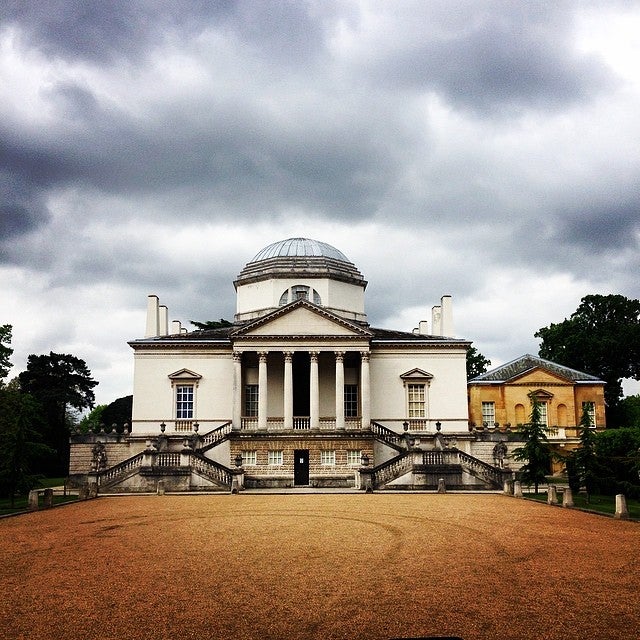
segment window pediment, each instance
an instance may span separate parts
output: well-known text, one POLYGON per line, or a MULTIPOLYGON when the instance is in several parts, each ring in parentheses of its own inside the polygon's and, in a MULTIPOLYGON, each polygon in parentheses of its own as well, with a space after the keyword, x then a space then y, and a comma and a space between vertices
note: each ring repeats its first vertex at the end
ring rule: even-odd
POLYGON ((533 391, 528 394, 530 398, 534 398, 539 401, 547 401, 553 398, 553 394, 546 390, 542 389, 538 389, 533 391))
POLYGON ((199 380, 203 377, 201 375, 189 369, 183 368, 171 374, 167 377, 171 380, 172 384, 187 383, 191 383, 197 385, 199 380))
POLYGON ((427 383, 432 380, 434 376, 430 373, 418 368, 415 368, 400 375, 400 378, 406 383, 427 383))

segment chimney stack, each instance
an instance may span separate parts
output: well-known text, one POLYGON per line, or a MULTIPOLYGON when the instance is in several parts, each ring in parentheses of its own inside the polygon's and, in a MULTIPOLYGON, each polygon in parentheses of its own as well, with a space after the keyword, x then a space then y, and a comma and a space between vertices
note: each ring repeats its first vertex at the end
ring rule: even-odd
POLYGON ((145 338, 156 337, 159 335, 159 301, 158 296, 153 294, 148 296, 147 312, 146 325, 145 338))

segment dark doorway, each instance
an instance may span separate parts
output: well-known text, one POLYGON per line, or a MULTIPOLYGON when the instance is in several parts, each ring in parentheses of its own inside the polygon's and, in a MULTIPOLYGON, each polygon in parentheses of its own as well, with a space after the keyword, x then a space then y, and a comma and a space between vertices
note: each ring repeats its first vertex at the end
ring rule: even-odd
POLYGON ((294 450, 294 486, 305 486, 309 485, 309 450, 294 450))
POLYGON ((310 414, 310 357, 308 352, 295 352, 293 356, 292 367, 293 389, 293 415, 300 417, 308 417, 310 414))

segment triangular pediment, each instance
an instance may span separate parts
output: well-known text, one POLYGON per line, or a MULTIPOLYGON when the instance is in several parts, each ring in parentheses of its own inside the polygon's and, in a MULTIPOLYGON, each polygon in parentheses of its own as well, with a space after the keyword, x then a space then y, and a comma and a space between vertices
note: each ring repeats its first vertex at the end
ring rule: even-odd
POLYGON ((171 380, 178 381, 182 380, 187 381, 199 380, 203 377, 197 373, 185 368, 183 368, 173 373, 168 376, 171 380))
POLYGON ((513 377, 506 382, 508 383, 529 384, 539 386, 543 385, 546 383, 563 383, 571 385, 574 382, 558 373, 542 367, 536 367, 534 369, 513 377))
POLYGON ((349 322, 326 310, 305 300, 297 300, 233 332, 232 338, 251 337, 259 337, 328 336, 369 338, 371 334, 368 330, 357 324, 349 322))
POLYGON ((400 375, 401 378, 406 381, 419 381, 430 380, 433 378, 433 374, 430 373, 418 368, 415 368, 400 375))

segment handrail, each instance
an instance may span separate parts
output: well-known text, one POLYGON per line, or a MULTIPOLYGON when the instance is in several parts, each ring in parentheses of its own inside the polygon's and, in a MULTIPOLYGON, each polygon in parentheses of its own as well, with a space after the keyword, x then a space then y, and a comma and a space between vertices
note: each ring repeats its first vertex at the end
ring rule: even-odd
POLYGON ((372 420, 370 428, 375 436, 400 452, 405 449, 405 440, 403 436, 380 424, 372 420))
POLYGON ((226 486, 230 487, 232 482, 232 473, 230 469, 219 463, 213 461, 198 452, 192 452, 190 455, 190 464, 192 468, 202 473, 209 478, 226 486))
POLYGON ((232 430, 232 422, 230 420, 200 437, 201 444, 198 448, 199 452, 207 451, 217 445, 227 437, 232 430))
POLYGON ((475 475, 479 474, 482 479, 493 483, 494 486, 501 487, 503 479, 503 471, 471 455, 456 448, 451 449, 457 452, 461 463, 467 466, 475 475))
POLYGON ((397 456, 375 467, 371 471, 372 486, 377 487, 403 475, 413 468, 413 452, 404 451, 397 456))
POLYGON ((134 468, 141 467, 143 462, 144 452, 141 452, 113 466, 98 473, 98 477, 101 484, 112 481, 118 476, 122 474, 127 473, 134 468))

